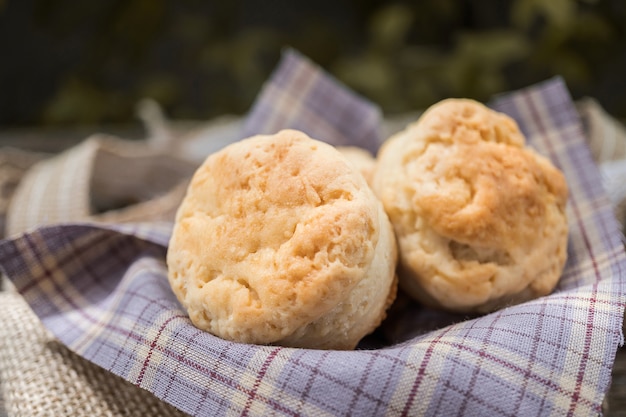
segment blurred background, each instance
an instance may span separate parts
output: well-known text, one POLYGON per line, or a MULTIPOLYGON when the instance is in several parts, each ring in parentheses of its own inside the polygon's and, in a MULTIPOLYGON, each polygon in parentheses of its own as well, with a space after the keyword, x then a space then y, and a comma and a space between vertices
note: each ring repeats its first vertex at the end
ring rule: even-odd
POLYGON ((614 116, 626 120, 626 2, 619 0, 439 0, 433 1, 321 0, 302 2, 283 0, 175 1, 159 0, 0 0, 0 128, 96 126, 137 123, 136 103, 147 96, 157 100, 171 119, 209 119, 222 114, 244 114, 278 61, 282 47, 291 46, 312 59, 350 87, 379 104, 388 115, 421 109, 445 97, 469 97, 486 101, 492 94, 522 87, 559 74, 564 77, 574 97, 593 96, 614 116))

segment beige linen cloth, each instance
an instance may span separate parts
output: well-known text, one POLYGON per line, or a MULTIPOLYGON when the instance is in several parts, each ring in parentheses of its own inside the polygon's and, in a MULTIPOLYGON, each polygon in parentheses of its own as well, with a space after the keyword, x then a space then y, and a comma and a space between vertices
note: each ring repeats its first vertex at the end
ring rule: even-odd
POLYGON ((27 170, 36 163, 42 160, 49 155, 26 151, 19 149, 10 147, 0 148, 0 235, 4 235, 6 215, 15 190, 27 170))
POLYGON ((164 154, 143 143, 127 141, 104 135, 98 135, 89 138, 78 145, 60 154, 36 164, 28 171, 16 189, 7 211, 5 235, 10 236, 44 224, 89 220, 104 222, 122 222, 171 220, 184 194, 187 181, 195 169, 195 165, 183 159, 164 154))
MULTIPOLYGON (((217 124, 181 133, 175 133, 153 107, 148 107, 144 116, 156 141, 145 143, 133 143, 106 136, 94 136, 75 147, 51 158, 15 150, 0 149, 0 188, 3 192, 0 207, 0 226, 6 223, 5 236, 19 233, 42 224, 87 220, 110 222, 172 220, 176 209, 183 196, 187 180, 204 155, 234 140, 238 119, 220 120, 217 124)), ((0 416, 181 416, 185 414, 158 399, 151 394, 104 370, 70 351, 56 340, 42 325, 19 295, 5 287, 0 293, 0 416)), ((609 195, 614 199, 619 221, 624 221, 626 164, 626 130, 592 99, 584 99, 577 104, 589 135, 592 152, 602 170, 609 195)), ((384 132, 400 129, 407 117, 400 120, 387 120, 384 132)))

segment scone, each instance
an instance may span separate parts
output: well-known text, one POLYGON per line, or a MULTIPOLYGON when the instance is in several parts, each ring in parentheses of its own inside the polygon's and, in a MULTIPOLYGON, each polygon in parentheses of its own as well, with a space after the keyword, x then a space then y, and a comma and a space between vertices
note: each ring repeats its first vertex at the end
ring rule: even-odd
POLYGON ((563 174, 546 159, 525 145, 525 139, 514 120, 475 101, 462 99, 449 99, 436 104, 425 112, 419 120, 389 139, 379 151, 373 186, 392 222, 398 242, 400 262, 399 277, 401 287, 416 299, 428 305, 460 312, 485 312, 547 294, 553 290, 562 272, 566 258, 568 227, 565 210, 568 194, 568 188, 563 174))
POLYGON ((365 149, 354 146, 338 146, 337 149, 354 167, 358 171, 363 175, 367 182, 367 183, 371 185, 373 174, 376 164, 375 158, 365 149))
POLYGON ((327 349, 353 349, 361 339, 379 325, 395 296, 396 286, 395 272, 397 253, 392 227, 380 203, 362 177, 335 148, 295 130, 284 130, 274 135, 256 136, 231 145, 208 157, 194 175, 178 212, 167 255, 169 283, 195 326, 227 340, 248 343, 327 349))

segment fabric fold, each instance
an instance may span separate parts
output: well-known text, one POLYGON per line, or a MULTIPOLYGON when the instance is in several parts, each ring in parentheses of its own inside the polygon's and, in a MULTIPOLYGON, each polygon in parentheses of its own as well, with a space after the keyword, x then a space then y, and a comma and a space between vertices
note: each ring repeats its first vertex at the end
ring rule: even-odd
POLYGON ((289 128, 301 130, 311 137, 338 146, 358 145, 375 154, 381 143, 381 133, 382 113, 379 107, 352 92, 308 59, 293 49, 287 48, 283 52, 281 61, 261 90, 243 124, 243 137, 259 134, 273 134, 279 130, 289 128))
POLYGON ((95 135, 62 153, 38 162, 25 173, 13 195, 7 211, 6 236, 13 235, 42 225, 89 220, 112 223, 139 221, 173 221, 176 210, 185 193, 187 183, 196 168, 195 164, 156 151, 142 143, 127 141, 105 135, 95 135))

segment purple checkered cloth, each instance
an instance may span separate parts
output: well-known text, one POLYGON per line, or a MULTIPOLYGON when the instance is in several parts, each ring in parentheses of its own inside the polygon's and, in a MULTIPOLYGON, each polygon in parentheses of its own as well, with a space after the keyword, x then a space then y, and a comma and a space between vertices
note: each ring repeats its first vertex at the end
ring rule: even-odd
MULTIPOLYGON (((497 98, 490 104, 516 118, 534 148, 551 158, 565 173, 571 192, 568 214, 570 222, 569 259, 554 294, 479 317, 460 319, 432 331, 409 330, 401 342, 349 351, 325 351, 242 344, 225 341, 193 327, 168 285, 165 257, 171 224, 109 226, 82 224, 48 226, 0 243, 0 265, 33 310, 58 339, 76 353, 192 415, 246 415, 367 416, 371 415, 492 416, 586 416, 600 414, 618 345, 624 343, 621 330, 626 291, 625 256, 618 226, 587 146, 581 124, 563 82, 557 79, 497 98)), ((258 100, 269 100, 265 95, 288 96, 275 91, 282 87, 303 90, 307 100, 329 100, 312 108, 343 107, 333 101, 346 99, 342 94, 313 94, 318 84, 328 86, 325 75, 290 53, 258 100)), ((415 323, 430 320, 432 312, 415 307, 415 323)), ((370 142, 369 135, 360 133, 351 143, 370 142)), ((309 132, 320 139, 325 130, 309 132)), ((251 117, 261 114, 258 103, 251 117)), ((353 115, 345 120, 354 123, 353 115)))
POLYGON ((296 129, 337 146, 357 145, 374 153, 381 144, 380 128, 382 120, 382 114, 379 107, 364 99, 349 90, 312 62, 292 49, 286 49, 283 54, 282 60, 261 92, 244 123, 243 132, 245 137, 258 134, 272 134, 286 128, 296 129))

